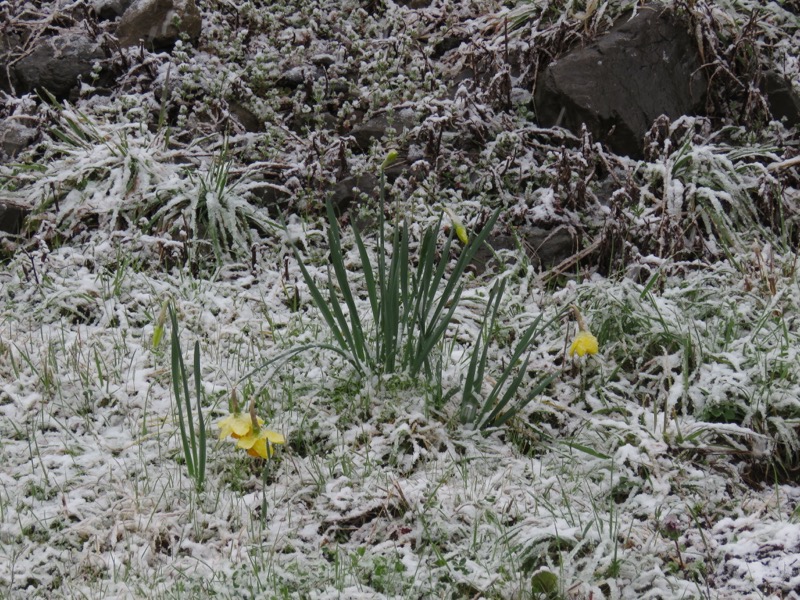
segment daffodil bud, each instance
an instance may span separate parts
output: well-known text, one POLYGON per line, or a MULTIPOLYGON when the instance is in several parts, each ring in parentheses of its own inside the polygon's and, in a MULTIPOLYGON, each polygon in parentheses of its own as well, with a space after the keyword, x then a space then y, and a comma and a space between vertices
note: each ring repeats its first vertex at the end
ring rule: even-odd
POLYGON ((393 164, 398 158, 398 153, 396 149, 391 149, 387 154, 380 168, 384 170, 393 164))
POLYGON ((463 245, 467 245, 469 240, 466 228, 461 221, 450 208, 445 207, 444 209, 451 221, 453 227, 455 231, 456 235, 463 245))
POLYGON ((156 348, 159 346, 164 334, 164 327, 168 310, 168 301, 165 300, 162 306, 154 327, 152 342, 152 347, 156 348))

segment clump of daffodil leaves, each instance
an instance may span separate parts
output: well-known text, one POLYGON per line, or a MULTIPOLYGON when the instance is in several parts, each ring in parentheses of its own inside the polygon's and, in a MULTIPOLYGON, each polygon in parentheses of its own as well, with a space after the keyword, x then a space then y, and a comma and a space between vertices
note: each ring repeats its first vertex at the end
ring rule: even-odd
POLYGON ((580 357, 587 355, 597 354, 599 347, 598 340, 590 331, 586 325, 584 320, 579 310, 576 306, 571 306, 572 310, 578 324, 579 330, 569 349, 569 354, 572 358, 576 354, 580 357))
POLYGON ((220 429, 220 440, 230 437, 235 440, 237 447, 247 451, 250 456, 265 459, 269 459, 274 453, 274 445, 286 443, 282 434, 263 428, 264 421, 256 415, 255 406, 255 399, 251 400, 248 415, 240 412, 235 390, 231 396, 231 414, 219 421, 216 426, 220 429))

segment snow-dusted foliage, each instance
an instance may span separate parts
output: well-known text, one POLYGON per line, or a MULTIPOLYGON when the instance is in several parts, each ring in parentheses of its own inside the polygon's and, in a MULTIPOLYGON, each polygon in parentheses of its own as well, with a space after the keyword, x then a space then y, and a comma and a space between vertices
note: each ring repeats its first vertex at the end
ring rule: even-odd
MULTIPOLYGON (((647 137, 642 161, 614 155, 588 133, 538 127, 531 95, 540 67, 569 46, 592 38, 641 5, 632 1, 496 2, 491 0, 408 2, 210 0, 202 3, 203 33, 196 47, 182 40, 169 53, 115 48, 105 66, 118 76, 111 91, 92 79, 70 102, 4 96, 0 116, 38 124, 39 141, 0 168, 0 198, 31 207, 23 232, 0 239, 0 596, 14 598, 670 598, 797 598, 800 587, 800 409, 797 128, 771 119, 759 79, 769 67, 799 90, 797 2, 663 2, 686 15, 712 75, 707 116, 658 120, 647 137), (459 221, 473 240, 496 209, 500 215, 487 251, 466 274, 442 341, 419 377, 359 369, 330 349, 335 344, 297 262, 301 257, 312 280, 339 298, 346 278, 352 303, 339 305, 344 320, 355 310, 369 340, 377 326, 363 264, 379 254, 377 224, 408 223, 409 272, 416 272, 420 241, 427 230, 440 252, 459 221), (175 306, 183 348, 201 344, 203 410, 210 433, 203 492, 186 475, 170 372, 169 336, 152 343, 166 302, 175 306), (520 373, 519 398, 548 377, 553 381, 501 427, 478 432, 462 424, 463 387, 478 348, 486 352, 484 376, 469 389, 479 398, 502 398, 500 373, 520 373), (215 437, 234 389, 242 404, 254 398, 267 427, 286 439, 267 462, 215 437), (325 202, 341 210, 342 273, 332 273, 325 202), (379 220, 375 177, 389 149, 399 150, 398 168, 387 165, 386 214, 379 220), (569 351, 578 329, 573 314, 581 314, 598 347, 575 357, 569 351), (574 246, 562 257, 538 232, 566 231, 574 246), (497 280, 506 285, 494 319, 484 322, 497 280), (531 325, 540 324, 525 356, 514 353, 531 325), (350 225, 358 224, 367 248, 360 253, 350 225)), ((63 28, 55 3, 38 3, 7 30, 63 28)), ((460 253, 452 241, 450 269, 460 253)))

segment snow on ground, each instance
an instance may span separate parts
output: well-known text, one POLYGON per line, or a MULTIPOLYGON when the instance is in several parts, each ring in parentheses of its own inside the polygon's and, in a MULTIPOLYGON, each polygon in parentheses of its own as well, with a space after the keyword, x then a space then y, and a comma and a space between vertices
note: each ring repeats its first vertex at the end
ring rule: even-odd
MULTIPOLYGON (((519 38, 496 34, 506 7, 494 2, 435 2, 420 11, 393 4, 372 13, 354 2, 294 3, 205 4, 201 45, 135 60, 112 96, 85 96, 74 106, 32 108, 32 100, 6 103, 4 111, 32 112, 46 124, 42 145, 21 158, 41 165, 0 167, 0 190, 36 204, 39 227, 29 241, 3 249, 0 296, 0 596, 12 598, 537 598, 800 598, 800 550, 798 293, 794 245, 796 179, 767 167, 795 134, 772 122, 757 134, 731 124, 725 136, 707 133, 711 121, 691 118, 674 122, 659 157, 639 162, 609 155, 600 145, 558 130, 540 130, 522 113, 496 110, 482 86, 449 88, 446 78, 483 52, 489 57, 526 47, 519 38), (436 227, 442 245, 456 216, 474 236, 494 205, 505 208, 499 232, 545 223, 569 226, 588 250, 555 271, 542 272, 516 246, 498 250, 484 271, 471 274, 444 341, 440 378, 356 373, 351 363, 321 344, 335 344, 301 274, 293 243, 317 281, 326 282, 330 261, 328 233, 320 208, 345 167, 351 174, 376 173, 390 146, 405 150, 409 172, 392 180, 387 215, 409 217, 412 250, 428 226, 436 227), (541 314, 545 326, 532 342, 524 391, 549 374, 556 379, 505 426, 482 433, 461 424, 458 387, 466 372, 497 275, 508 283, 481 393, 486 393, 509 363, 515 338, 541 314), (185 361, 198 340, 209 441, 205 489, 199 493, 188 475, 172 388, 169 319, 159 345, 153 339, 167 301, 174 304, 185 361), (270 462, 252 458, 216 434, 234 388, 242 403, 255 396, 267 427, 287 437, 270 462), (325 117, 326 86, 345 81, 357 89, 336 108, 340 117, 359 122, 393 110, 410 124, 359 154, 325 117), (289 70, 324 54, 329 76, 288 92, 275 84, 289 70), (574 359, 566 354, 577 328, 568 311, 577 305, 600 344, 598 354, 574 359), (265 125, 259 133, 224 128, 233 95, 265 125), (771 228, 752 214, 752 198, 779 202, 783 222, 771 228), (436 58, 428 50, 452 34, 485 41, 436 58), (265 208, 264 189, 291 197, 290 207, 265 208), (598 258, 609 239, 624 251, 598 258), (484 141, 477 151, 458 144, 476 136, 484 141)), ((540 43, 590 30, 631 7, 612 2, 590 16, 572 1, 552 24, 541 21, 540 43)), ((789 76, 797 77, 797 31, 782 21, 789 10, 775 4, 765 15, 761 29, 789 76)), ((360 256, 346 222, 342 242, 359 315, 370 315, 360 256)), ((693 9, 730 25, 745 22, 754 3, 695 3, 693 9)), ((363 225, 370 249, 376 244, 375 206, 366 202, 348 218, 363 225)))
MULTIPOLYGON (((224 415, 227 395, 239 378, 284 346, 299 343, 321 326, 310 309, 292 314, 281 297, 280 272, 202 280, 129 271, 119 277, 108 246, 77 245, 16 258, 3 273, 2 351, 2 581, 11 596, 86 597, 157 597, 269 593, 320 597, 449 596, 519 597, 530 593, 530 574, 549 568, 568 597, 794 597, 800 570, 800 526, 795 515, 800 487, 784 482, 745 485, 737 455, 757 452, 762 440, 749 428, 705 423, 659 405, 684 394, 714 396, 727 377, 770 367, 766 354, 755 361, 741 348, 753 342, 753 329, 744 325, 722 363, 706 362, 716 376, 697 371, 686 390, 672 390, 680 366, 665 352, 660 395, 638 398, 635 373, 611 374, 625 368, 613 359, 626 343, 638 344, 653 331, 631 332, 632 339, 607 340, 598 356, 565 367, 558 385, 531 405, 529 419, 485 437, 432 415, 426 390, 404 384, 397 389, 349 379, 339 359, 323 352, 294 359, 269 386, 269 427, 282 432, 290 442, 273 463, 264 488, 251 460, 226 443, 210 442, 207 490, 197 496, 185 474, 170 390, 166 349, 151 347, 154 320, 165 297, 175 299, 185 348, 199 338, 209 421, 224 415), (79 310, 66 310, 63 298, 80 298, 79 310), (726 362, 740 365, 735 373, 722 368, 726 362)), ((549 310, 579 300, 595 332, 614 314, 613 305, 643 288, 630 283, 596 280, 551 293, 549 310)), ((663 314, 681 305, 698 277, 684 276, 648 306, 633 307, 632 317, 645 319, 657 306, 663 314)), ((741 301, 748 300, 733 272, 723 266, 700 276, 741 301)), ((561 356, 564 328, 558 322, 539 341, 533 355, 561 356)), ((672 316, 677 329, 697 318, 684 306, 672 316)), ((707 353, 714 337, 702 332, 696 343, 707 353)), ((767 299, 751 298, 754 322, 767 299)), ((705 318, 709 331, 717 326, 715 318, 705 318)))

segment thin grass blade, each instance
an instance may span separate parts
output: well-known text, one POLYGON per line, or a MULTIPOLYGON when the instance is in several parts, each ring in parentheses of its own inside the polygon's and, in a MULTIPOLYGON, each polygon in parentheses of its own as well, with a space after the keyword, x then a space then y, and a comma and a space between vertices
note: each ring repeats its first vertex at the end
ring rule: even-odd
MULTIPOLYGON (((489 411, 506 382, 510 376, 521 355, 525 352, 530 342, 537 330, 542 318, 541 313, 528 328, 519 341, 511 358, 506 368, 503 372, 487 398, 478 418, 478 422, 487 422, 484 416, 489 411)), ((519 371, 524 374, 524 368, 519 371)), ((527 365, 527 359, 525 364, 527 365)))
POLYGON ((328 272, 328 292, 329 304, 331 311, 338 323, 340 331, 345 341, 350 352, 360 361, 365 358, 364 354, 359 351, 359 347, 355 340, 357 340, 351 328, 351 324, 348 320, 343 311, 340 303, 337 297, 336 291, 329 271, 328 272))
POLYGON ((365 282, 374 322, 378 324, 379 318, 379 298, 377 292, 375 276, 369 258, 366 247, 360 234, 357 228, 354 225, 353 230, 356 246, 360 257, 362 268, 364 272, 365 282))
POLYGON ((197 413, 198 437, 196 482, 198 489, 202 489, 205 477, 206 455, 206 431, 204 418, 201 405, 203 394, 201 383, 200 358, 200 353, 199 342, 196 341, 194 347, 194 374, 196 407, 197 413))
MULTIPOLYGON (((415 377, 424 365, 426 373, 430 374, 430 366, 427 358, 435 346, 441 339, 450 323, 453 315, 457 307, 463 288, 459 287, 456 291, 452 299, 451 307, 445 316, 439 320, 433 329, 420 335, 418 346, 415 356, 415 360, 411 370, 412 377, 415 377)), ((422 325, 425 322, 420 319, 422 325)))
POLYGON ((174 394, 178 413, 179 427, 182 445, 189 475, 194 478, 195 470, 184 417, 182 403, 183 388, 189 388, 180 384, 186 382, 185 370, 182 358, 178 333, 177 319, 175 313, 174 308, 170 305, 170 314, 172 327, 171 334, 171 370, 174 394))

